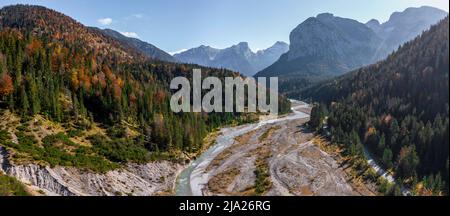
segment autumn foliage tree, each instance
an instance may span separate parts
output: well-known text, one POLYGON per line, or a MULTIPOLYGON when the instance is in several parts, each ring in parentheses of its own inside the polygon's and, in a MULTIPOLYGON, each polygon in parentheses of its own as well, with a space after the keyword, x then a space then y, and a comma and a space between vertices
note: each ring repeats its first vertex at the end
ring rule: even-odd
POLYGON ((0 99, 2 99, 4 97, 9 95, 13 90, 13 82, 11 77, 5 72, 4 71, 1 75, 0 73, 0 99))

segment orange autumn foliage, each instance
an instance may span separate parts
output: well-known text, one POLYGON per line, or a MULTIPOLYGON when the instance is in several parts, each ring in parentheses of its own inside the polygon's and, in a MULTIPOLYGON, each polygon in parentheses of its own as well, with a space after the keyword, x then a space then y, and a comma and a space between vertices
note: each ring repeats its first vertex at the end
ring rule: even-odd
POLYGON ((118 83, 114 83, 113 86, 113 95, 116 100, 120 100, 122 92, 122 89, 118 83))
POLYGON ((30 44, 27 45, 26 50, 27 54, 31 55, 32 54, 42 48, 42 44, 39 40, 35 39, 33 39, 30 44))
POLYGON ((133 92, 129 97, 129 100, 131 104, 136 104, 137 98, 133 92))
POLYGON ((9 95, 13 90, 13 83, 12 78, 6 73, 2 73, 4 74, 0 75, 0 97, 3 97, 9 95))
POLYGON ((158 90, 155 95, 155 101, 156 99, 157 103, 161 103, 163 102, 166 95, 164 91, 160 90, 158 90))

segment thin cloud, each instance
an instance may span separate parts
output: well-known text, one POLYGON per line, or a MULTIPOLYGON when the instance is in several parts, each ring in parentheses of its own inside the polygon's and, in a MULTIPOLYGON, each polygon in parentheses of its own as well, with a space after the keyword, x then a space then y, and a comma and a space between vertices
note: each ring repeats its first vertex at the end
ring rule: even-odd
POLYGON ((123 19, 127 21, 132 20, 138 19, 142 19, 144 18, 144 14, 138 13, 134 13, 136 14, 132 14, 125 17, 123 19))
POLYGON ((139 38, 138 34, 134 32, 120 32, 121 34, 127 37, 135 38, 139 38))
POLYGON ((102 19, 98 19, 97 22, 102 25, 109 25, 114 21, 110 18, 100 18, 102 19))
POLYGON ((168 53, 171 55, 173 55, 181 53, 186 51, 189 49, 182 49, 182 50, 171 52, 168 53))

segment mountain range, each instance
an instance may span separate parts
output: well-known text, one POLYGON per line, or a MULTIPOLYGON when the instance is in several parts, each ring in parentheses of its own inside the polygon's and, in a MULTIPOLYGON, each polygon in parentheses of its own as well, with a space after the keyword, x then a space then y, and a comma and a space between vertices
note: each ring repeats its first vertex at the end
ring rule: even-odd
POLYGON ((446 16, 447 12, 431 7, 422 7, 418 8, 409 8, 402 12, 394 12, 388 21, 382 24, 374 19, 365 24, 351 19, 338 17, 328 13, 320 14, 315 17, 309 18, 295 28, 290 35, 290 44, 289 51, 281 56, 274 64, 259 72, 254 76, 261 77, 279 76, 281 91, 286 93, 298 91, 317 82, 381 60, 405 42, 415 37, 446 16))
POLYGON ((111 29, 99 29, 97 30, 101 31, 107 35, 131 47, 132 47, 141 52, 145 55, 153 59, 169 62, 177 62, 177 60, 172 56, 164 51, 153 45, 147 42, 145 42, 136 38, 128 37, 119 32, 116 31, 111 29))
POLYGON ((266 49, 253 52, 250 48, 247 42, 243 42, 225 49, 218 49, 203 45, 196 48, 193 48, 173 55, 178 61, 186 63, 192 63, 211 67, 224 68, 239 72, 248 76, 253 76, 256 72, 265 68, 275 62, 282 54, 287 52, 289 48, 289 45, 283 42, 277 42, 272 46, 266 49))
MULTIPOLYGON (((431 25, 435 24, 446 16, 448 13, 439 9, 427 6, 423 6, 418 8, 408 8, 401 12, 394 12, 386 22, 381 24, 377 19, 373 19, 365 24, 374 31, 376 35, 382 39, 382 46, 385 47, 387 52, 390 53, 398 48, 398 46, 404 44, 404 43, 413 39, 424 31, 428 29, 431 25)), ((385 57, 385 53, 380 56, 385 57)))

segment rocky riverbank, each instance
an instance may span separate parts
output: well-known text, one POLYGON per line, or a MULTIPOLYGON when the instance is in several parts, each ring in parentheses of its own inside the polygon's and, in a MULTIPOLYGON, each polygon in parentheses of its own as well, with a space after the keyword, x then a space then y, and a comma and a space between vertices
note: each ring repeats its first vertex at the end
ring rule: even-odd
POLYGON ((59 196, 112 196, 127 195, 140 196, 163 195, 169 195, 173 194, 177 175, 184 169, 184 165, 168 161, 161 161, 144 164, 126 164, 122 168, 104 173, 96 173, 71 167, 55 167, 41 166, 36 164, 16 165, 10 162, 6 149, 0 147, 0 170, 8 175, 16 178, 37 192, 44 195, 59 196))

